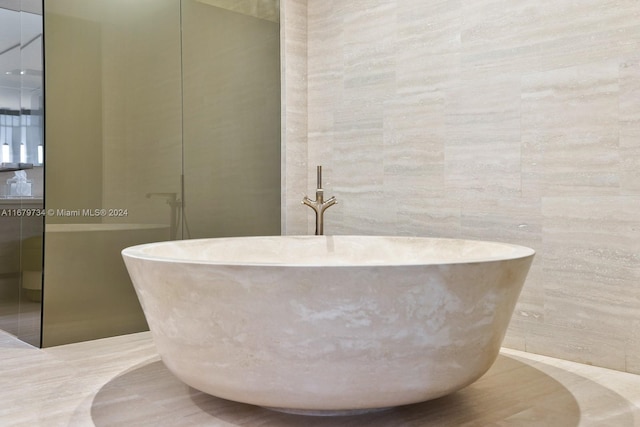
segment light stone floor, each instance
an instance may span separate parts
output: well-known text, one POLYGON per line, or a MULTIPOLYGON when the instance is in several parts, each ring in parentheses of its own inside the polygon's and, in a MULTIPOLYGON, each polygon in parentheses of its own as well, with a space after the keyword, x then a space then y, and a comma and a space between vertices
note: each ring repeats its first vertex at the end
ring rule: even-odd
POLYGON ((278 413, 257 407, 227 401, 203 394, 181 383, 170 374, 159 359, 148 332, 42 349, 32 347, 0 330, 0 426, 174 426, 179 427, 202 426, 355 426, 540 426, 544 427, 601 426, 627 427, 640 425, 640 376, 504 349, 491 370, 477 382, 454 394, 434 401, 400 407, 373 414, 345 417, 309 417, 278 413))

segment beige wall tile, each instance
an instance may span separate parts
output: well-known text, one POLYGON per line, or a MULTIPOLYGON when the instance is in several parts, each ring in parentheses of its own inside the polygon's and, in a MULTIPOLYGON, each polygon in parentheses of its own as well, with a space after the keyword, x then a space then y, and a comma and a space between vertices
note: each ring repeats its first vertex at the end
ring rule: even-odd
POLYGON ((288 0, 281 3, 281 44, 282 96, 283 109, 282 114, 282 169, 281 174, 284 189, 281 199, 282 212, 281 223, 282 234, 307 234, 309 226, 307 218, 301 205, 302 196, 307 192, 308 132, 307 85, 307 48, 307 0, 288 0))
POLYGON ((626 371, 636 373, 640 372, 640 321, 636 317, 631 324, 631 338, 627 341, 626 352, 626 371))
POLYGON ((460 236, 460 229, 461 205, 459 201, 442 197, 434 197, 430 194, 431 188, 422 183, 416 185, 417 177, 406 177, 401 186, 396 184, 402 181, 400 176, 395 180, 389 178, 384 182, 393 187, 387 190, 387 194, 392 194, 400 188, 409 194, 398 202, 397 226, 398 234, 407 235, 416 235, 438 237, 449 237, 460 236))
POLYGON ((621 160, 620 183, 622 194, 635 195, 640 194, 640 101, 640 56, 636 55, 625 59, 620 63, 619 75, 620 97, 619 103, 620 117, 620 156, 621 160))
POLYGON ((538 252, 505 342, 513 347, 639 373, 637 336, 627 326, 640 320, 639 260, 640 200, 640 56, 640 3, 631 0, 533 1, 482 0, 467 3, 456 0, 362 0, 355 2, 309 2, 308 23, 308 137, 307 180, 314 179, 314 166, 322 162, 333 180, 331 191, 341 202, 326 213, 332 222, 329 233, 400 234, 501 240, 531 246, 538 252))
POLYGON ((572 195, 577 193, 586 195, 607 194, 617 194, 619 189, 619 165, 618 136, 619 132, 618 109, 618 65, 610 60, 602 63, 560 69, 547 72, 527 75, 522 78, 522 109, 521 124, 522 138, 528 145, 524 153, 523 163, 527 164, 528 179, 538 183, 529 182, 530 186, 547 195, 572 195))
POLYGON ((638 214, 634 206, 640 206, 640 198, 616 197, 552 197, 543 199, 543 236, 545 251, 541 254, 544 261, 544 271, 547 278, 545 285, 545 321, 551 326, 558 325, 606 334, 608 340, 624 342, 630 338, 628 325, 637 320, 640 313, 637 285, 640 281, 640 230, 638 226, 638 214))
POLYGON ((521 157, 520 134, 520 80, 509 75, 490 78, 480 76, 456 81, 454 87, 446 91, 446 129, 445 162, 446 176, 445 183, 447 191, 459 196, 478 196, 483 197, 488 193, 504 196, 517 196, 520 191, 520 167, 521 157))

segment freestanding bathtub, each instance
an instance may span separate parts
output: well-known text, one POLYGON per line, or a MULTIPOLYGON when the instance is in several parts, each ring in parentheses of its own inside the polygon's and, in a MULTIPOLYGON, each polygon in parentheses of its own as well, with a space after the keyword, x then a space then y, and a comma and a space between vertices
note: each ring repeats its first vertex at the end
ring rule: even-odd
POLYGON ((205 239, 155 243, 126 248, 122 253, 161 358, 170 371, 189 386, 218 397, 295 413, 318 414, 348 414, 429 400, 459 390, 482 376, 496 359, 512 313, 534 255, 533 249, 508 244, 478 241, 407 237, 347 236, 278 236, 205 239))

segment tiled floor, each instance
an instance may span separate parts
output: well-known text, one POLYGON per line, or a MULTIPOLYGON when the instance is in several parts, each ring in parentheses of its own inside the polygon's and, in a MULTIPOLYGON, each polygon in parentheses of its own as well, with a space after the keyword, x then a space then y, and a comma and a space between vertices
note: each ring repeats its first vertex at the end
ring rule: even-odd
POLYGON ((504 349, 492 369, 476 383, 452 395, 429 402, 396 408, 373 414, 345 417, 308 417, 278 413, 257 407, 227 401, 206 395, 188 387, 173 377, 159 360, 148 332, 50 348, 41 350, 20 342, 10 335, 0 331, 0 426, 185 426, 313 426, 539 426, 543 427, 602 426, 623 427, 640 426, 640 376, 633 375, 504 349))

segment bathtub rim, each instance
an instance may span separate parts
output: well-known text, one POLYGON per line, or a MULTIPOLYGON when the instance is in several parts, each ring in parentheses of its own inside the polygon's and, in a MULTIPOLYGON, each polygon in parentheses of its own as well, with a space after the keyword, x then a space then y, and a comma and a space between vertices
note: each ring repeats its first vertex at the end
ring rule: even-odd
POLYGON ((307 268, 388 267, 401 267, 435 265, 455 265, 507 261, 532 257, 536 254, 535 250, 529 247, 510 243, 486 240, 453 238, 418 236, 378 235, 323 235, 319 236, 311 235, 269 235, 261 236, 213 237, 208 238, 173 240, 147 243, 128 247, 121 251, 122 256, 155 262, 202 265, 224 266, 271 267, 307 268), (487 245, 503 248, 503 252, 496 256, 474 257, 465 257, 429 260, 418 262, 398 262, 397 259, 391 262, 374 262, 363 260, 348 263, 312 262, 263 262, 191 259, 166 256, 151 255, 145 252, 146 249, 158 246, 181 244, 196 244, 208 241, 224 242, 226 240, 246 240, 277 239, 300 240, 317 240, 331 238, 372 240, 377 239, 388 239, 441 242, 453 241, 487 245))
POLYGON ((127 223, 81 223, 55 223, 45 224, 44 231, 46 233, 77 233, 82 232, 87 233, 102 232, 125 231, 149 230, 164 229, 169 229, 170 225, 163 224, 127 223))

